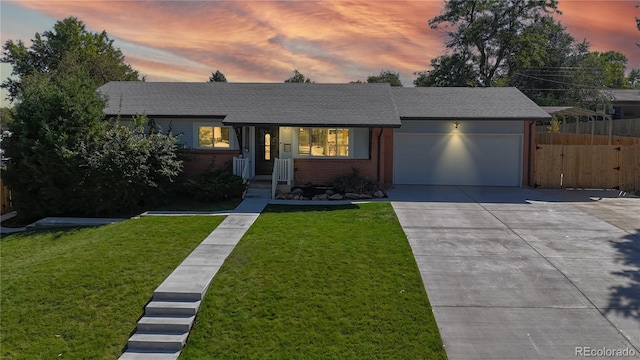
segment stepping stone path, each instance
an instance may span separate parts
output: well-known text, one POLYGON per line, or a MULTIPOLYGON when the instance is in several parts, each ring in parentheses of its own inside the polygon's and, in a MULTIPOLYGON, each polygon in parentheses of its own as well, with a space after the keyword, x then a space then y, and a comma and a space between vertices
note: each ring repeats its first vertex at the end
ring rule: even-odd
POLYGON ((129 339, 126 351, 121 355, 120 360, 176 360, 186 342, 202 300, 213 278, 227 257, 244 234, 257 218, 268 202, 268 199, 251 199, 244 200, 166 279, 154 292, 152 300, 146 305, 144 316, 138 321, 136 331, 129 339))

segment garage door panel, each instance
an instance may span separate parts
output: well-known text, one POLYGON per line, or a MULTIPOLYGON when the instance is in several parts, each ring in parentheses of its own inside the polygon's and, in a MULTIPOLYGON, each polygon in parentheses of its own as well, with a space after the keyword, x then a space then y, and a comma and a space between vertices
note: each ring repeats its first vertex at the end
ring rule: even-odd
POLYGON ((454 134, 450 135, 432 134, 396 133, 394 140, 394 183, 401 184, 462 185, 520 186, 520 181, 522 154, 522 137, 518 135, 478 135, 454 134))

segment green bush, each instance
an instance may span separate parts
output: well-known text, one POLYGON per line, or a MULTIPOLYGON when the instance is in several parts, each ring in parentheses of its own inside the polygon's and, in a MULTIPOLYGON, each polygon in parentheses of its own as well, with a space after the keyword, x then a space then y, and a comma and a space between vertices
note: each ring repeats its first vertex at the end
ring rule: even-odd
POLYGON ((103 113, 104 101, 95 94, 95 86, 84 74, 74 74, 64 77, 55 77, 45 74, 36 74, 22 78, 22 89, 9 130, 11 135, 3 139, 2 144, 5 155, 6 170, 2 170, 2 179, 12 191, 15 206, 20 216, 27 219, 35 219, 45 216, 65 215, 78 210, 85 203, 81 196, 82 183, 85 177, 85 171, 82 165, 83 161, 78 151, 81 144, 87 147, 93 147, 100 135, 103 113))
POLYGON ((134 127, 125 127, 105 121, 103 112, 104 102, 96 93, 96 87, 84 73, 57 77, 39 74, 21 79, 23 87, 7 136, 3 135, 2 144, 6 167, 2 172, 2 179, 12 191, 15 206, 22 220, 35 220, 45 216, 128 215, 164 197, 168 188, 181 170, 182 163, 177 156, 176 138, 170 134, 165 135, 155 131, 145 133, 144 126, 148 120, 144 116, 134 119, 134 127))
POLYGON ((177 139, 171 134, 163 135, 158 130, 145 133, 144 126, 148 121, 144 116, 134 118, 134 127, 121 126, 117 123, 106 131, 96 147, 92 149, 84 149, 81 153, 87 172, 83 187, 85 203, 84 213, 100 215, 105 214, 130 213, 158 203, 161 199, 165 198, 172 186, 172 182, 182 170, 182 163, 177 154, 177 139))
POLYGON ((213 162, 209 169, 186 181, 184 185, 186 191, 189 195, 198 200, 204 202, 212 202, 235 198, 240 198, 245 190, 246 187, 241 176, 232 175, 231 164, 229 161, 223 168, 213 169, 213 162))

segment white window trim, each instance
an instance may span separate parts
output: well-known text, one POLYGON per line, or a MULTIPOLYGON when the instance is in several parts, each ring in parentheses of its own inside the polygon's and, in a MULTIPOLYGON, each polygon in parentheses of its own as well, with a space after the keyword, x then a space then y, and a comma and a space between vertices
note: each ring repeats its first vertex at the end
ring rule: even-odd
POLYGON ((212 150, 237 150, 239 149, 236 137, 235 132, 232 126, 227 126, 223 124, 219 121, 215 122, 193 122, 193 149, 212 150), (230 136, 229 147, 203 147, 199 146, 199 127, 219 127, 228 128, 230 136))
POLYGON ((341 127, 333 126, 329 127, 325 126, 322 127, 318 126, 298 126, 296 127, 292 127, 293 131, 292 138, 293 136, 293 144, 294 148, 292 152, 293 157, 297 158, 314 159, 348 159, 353 158, 355 149, 353 147, 355 144, 355 135, 354 128, 346 127, 341 127), (316 156, 309 154, 308 155, 299 153, 299 128, 314 129, 312 128, 329 129, 347 129, 349 132, 349 145, 348 156, 316 156))

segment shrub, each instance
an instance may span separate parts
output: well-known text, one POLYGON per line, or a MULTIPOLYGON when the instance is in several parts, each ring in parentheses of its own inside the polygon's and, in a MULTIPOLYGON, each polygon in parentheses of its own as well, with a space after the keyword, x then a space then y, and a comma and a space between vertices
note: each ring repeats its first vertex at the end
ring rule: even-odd
POLYGON ((365 177, 362 177, 358 168, 352 167, 352 172, 348 175, 344 175, 336 177, 333 182, 333 186, 337 192, 342 193, 370 193, 380 188, 377 183, 365 177))
POLYGON ((201 173, 186 181, 185 186, 187 193, 196 199, 205 202, 212 202, 235 198, 240 198, 245 190, 246 186, 243 181, 242 177, 238 176, 232 174, 231 163, 227 162, 223 168, 214 169, 212 162, 209 169, 201 173))
POLYGON ((104 214, 129 213, 157 203, 166 196, 175 178, 182 170, 182 163, 177 154, 177 139, 170 133, 165 135, 157 131, 145 132, 144 125, 147 121, 146 116, 134 117, 134 127, 121 126, 117 123, 106 131, 94 149, 83 148, 81 152, 86 170, 86 177, 82 187, 84 192, 82 197, 85 201, 84 213, 100 215, 104 214))
POLYGON ((2 171, 3 182, 12 189, 15 207, 22 218, 35 219, 44 216, 64 215, 77 210, 85 201, 80 197, 82 182, 85 177, 81 157, 78 151, 80 144, 92 147, 100 134, 103 115, 102 110, 105 102, 95 94, 95 86, 84 74, 74 74, 64 77, 55 77, 45 74, 36 74, 22 78, 22 89, 9 130, 13 134, 3 139, 2 144, 5 155, 6 170, 2 171))

